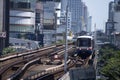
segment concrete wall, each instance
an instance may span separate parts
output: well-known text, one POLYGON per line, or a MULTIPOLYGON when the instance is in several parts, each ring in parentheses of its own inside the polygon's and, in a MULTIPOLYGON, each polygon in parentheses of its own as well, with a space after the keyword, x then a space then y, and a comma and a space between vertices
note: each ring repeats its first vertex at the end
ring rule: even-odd
POLYGON ((91 66, 87 67, 80 67, 71 69, 71 70, 62 77, 58 80, 96 80, 96 76, 95 69, 91 66))

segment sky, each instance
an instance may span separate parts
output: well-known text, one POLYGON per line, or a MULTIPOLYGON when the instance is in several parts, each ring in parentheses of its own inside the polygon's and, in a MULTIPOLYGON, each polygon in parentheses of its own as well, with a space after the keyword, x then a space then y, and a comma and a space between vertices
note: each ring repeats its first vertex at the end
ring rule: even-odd
POLYGON ((114 1, 115 0, 82 0, 84 3, 85 1, 85 3, 88 7, 89 15, 92 16, 92 30, 94 30, 94 26, 96 23, 96 28, 99 29, 100 29, 104 30, 105 28, 105 22, 107 21, 108 17, 108 9, 109 3, 110 1, 114 1))

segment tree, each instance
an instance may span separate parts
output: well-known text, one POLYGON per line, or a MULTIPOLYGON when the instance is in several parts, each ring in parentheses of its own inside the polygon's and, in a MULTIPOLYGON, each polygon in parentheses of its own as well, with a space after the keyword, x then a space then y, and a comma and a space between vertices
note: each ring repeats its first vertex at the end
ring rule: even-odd
POLYGON ((14 48, 8 47, 6 48, 4 48, 2 54, 4 55, 10 53, 15 53, 16 52, 14 48))
POLYGON ((100 54, 101 58, 100 56, 100 61, 104 63, 102 63, 103 65, 101 69, 101 74, 109 78, 107 79, 110 80, 119 80, 120 78, 120 51, 117 49, 113 47, 109 46, 106 46, 104 47, 100 50, 101 54, 100 52, 101 56, 100 54))

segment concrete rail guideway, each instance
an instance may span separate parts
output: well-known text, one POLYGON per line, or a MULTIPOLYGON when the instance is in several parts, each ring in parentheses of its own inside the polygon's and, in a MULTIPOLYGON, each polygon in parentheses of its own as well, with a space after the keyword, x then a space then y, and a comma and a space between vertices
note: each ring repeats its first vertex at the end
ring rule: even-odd
MULTIPOLYGON (((20 58, 21 55, 26 55, 29 56, 29 54, 33 54, 33 53, 36 53, 37 51, 40 51, 43 50, 43 51, 47 51, 47 50, 52 48, 53 52, 55 47, 56 48, 57 47, 57 50, 59 50, 65 47, 64 45, 51 46, 51 47, 48 47, 43 49, 35 50, 35 51, 30 51, 30 53, 28 52, 27 53, 18 54, 20 58)), ((3 61, 2 63, 5 61, 10 59, 11 60, 11 57, 14 58, 15 56, 17 57, 16 55, 13 55, 13 56, 12 55, 11 56, 5 57, 0 60, 3 61), (13 56, 14 56, 14 57, 13 56)), ((62 53, 63 53, 64 51, 62 51, 60 52, 60 51, 59 52, 56 52, 61 55, 61 54, 63 55, 62 53)), ((69 51, 69 49, 73 49, 70 47, 68 50, 69 51)), ((36 58, 37 60, 40 60, 36 58)), ((32 56, 30 56, 31 58, 32 56)), ((34 55, 33 57, 35 57, 34 55)), ((32 59, 30 61, 31 61, 32 59)), ((56 50, 55 50, 56 51, 56 50)), ((50 53, 50 52, 49 52, 50 53)), ((55 53, 55 52, 54 52, 55 53)), ((18 58, 17 58, 18 59, 18 58)), ((30 63, 31 64, 31 63, 30 63)), ((26 64, 27 65, 27 64, 26 64)), ((29 64, 28 64, 29 65, 29 64)), ((22 68, 23 69, 23 68, 22 68)), ((0 75, 1 76, 1 75, 0 75)))
POLYGON ((34 53, 38 51, 42 51, 45 50, 56 47, 57 46, 50 46, 52 47, 48 47, 37 50, 30 51, 19 54, 17 54, 9 56, 2 58, 0 58, 0 62, 2 62, 13 58, 20 57, 26 55, 28 55, 34 53))
POLYGON ((93 64, 91 65, 92 64, 86 65, 82 65, 78 67, 78 66, 71 69, 58 80, 96 80, 97 69, 96 65, 97 67, 97 50, 96 53, 94 54, 96 54, 94 58, 93 64))
MULTIPOLYGON (((62 65, 59 65, 52 67, 44 69, 45 70, 41 72, 41 71, 34 75, 28 76, 27 79, 35 79, 39 77, 41 78, 43 78, 39 76, 45 75, 44 78, 46 75, 47 74, 51 74, 62 69, 63 69, 64 65, 64 63, 60 64, 62 65)), ((60 51, 56 54, 58 55, 62 55, 60 56, 64 55, 64 50, 60 51)), ((67 64, 70 63, 71 60, 69 59, 67 62, 67 64)), ((68 52, 73 48, 70 48, 72 47, 68 48, 68 52)), ((41 80, 41 79, 40 78, 40 80, 41 80)))
MULTIPOLYGON (((67 74, 67 78, 66 77, 64 77, 65 79, 62 79, 62 78, 60 80, 77 80, 77 79, 74 79, 75 76, 76 78, 83 79, 85 77, 85 79, 91 79, 91 80, 95 80, 96 74, 95 72, 96 72, 96 65, 97 65, 97 51, 95 52, 96 54, 94 59, 94 61, 92 66, 88 67, 87 69, 86 67, 74 68, 74 69, 70 69, 69 72, 66 73, 67 74), (80 77, 78 77, 78 74, 82 75, 80 77), (88 77, 86 77, 86 74, 88 77), (69 78, 69 79, 66 79, 69 78), (93 70, 95 70, 93 71, 93 70), (68 76, 68 75, 70 75, 68 76), (90 76, 92 76, 90 77, 90 76), (75 74, 75 75, 74 75, 75 74), (77 75, 76 74, 77 74, 77 75), (89 75, 90 74, 90 75, 89 75), (92 79, 91 79, 92 78, 92 79)), ((58 67, 50 67, 50 68, 45 69, 45 71, 42 72, 41 74, 43 74, 43 73, 45 74, 45 73, 53 73, 51 72, 52 70, 53 72, 57 70, 59 70, 58 67), (55 69, 53 70, 53 68, 55 69), (47 71, 47 72, 46 72, 47 71)), ((65 50, 62 51, 59 51, 57 53, 59 55, 59 54, 63 56, 64 55, 65 50)), ((69 50, 73 49, 70 46, 67 51, 70 52, 69 50)), ((32 64, 30 62, 27 63, 26 65, 27 66, 28 63, 32 64)), ((63 47, 65 47, 65 45, 62 45, 63 47)), ((36 60, 40 60, 36 58, 36 60)), ((64 65, 62 67, 64 69, 64 65)), ((25 68, 25 66, 22 69, 25 68)), ((58 73, 55 73, 58 74, 58 73)), ((63 71, 64 72, 64 70, 63 71)), ((54 47, 53 47, 54 48, 54 47)), ((46 50, 47 50, 47 49, 46 50)), ((69 58, 69 57, 68 58, 69 58)), ((71 59, 72 60, 72 59, 71 59)), ((32 60, 31 61, 32 61, 32 60)), ((34 60, 33 60, 34 61, 34 60)), ((67 65, 68 66, 68 65, 67 65)), ((59 66, 60 67, 60 66, 59 66)), ((35 77, 35 76, 34 76, 35 77)), ((32 77, 31 77, 32 78, 32 77)))
MULTIPOLYGON (((40 49, 27 51, 28 52, 18 53, 17 53, 13 55, 5 57, 1 58, 3 57, 0 58, 0 62, 4 62, 4 61, 8 60, 19 57, 32 54, 38 52, 38 51, 42 51, 54 48, 59 47, 66 47, 62 44, 57 44, 59 45, 55 45, 46 47, 40 49)), ((71 45, 73 43, 68 43, 68 45, 71 45)))

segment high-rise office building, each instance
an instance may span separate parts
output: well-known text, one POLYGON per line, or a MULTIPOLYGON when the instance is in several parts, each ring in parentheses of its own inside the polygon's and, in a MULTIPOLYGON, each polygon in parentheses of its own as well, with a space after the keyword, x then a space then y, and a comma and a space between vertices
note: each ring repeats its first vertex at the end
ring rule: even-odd
POLYGON ((89 16, 88 19, 88 23, 87 32, 90 32, 88 33, 92 32, 92 16, 89 16))
POLYGON ((118 3, 116 4, 120 3, 120 0, 114 0, 114 3, 118 3))
MULTIPOLYGON (((56 33, 57 21, 59 26, 60 24, 59 23, 59 19, 60 17, 57 18, 58 15, 59 17, 59 11, 60 13, 59 6, 60 5, 59 2, 61 1, 57 0, 39 0, 38 3, 39 5, 37 6, 44 8, 40 10, 42 11, 36 14, 39 15, 37 14, 41 15, 40 14, 42 15, 41 19, 42 17, 42 22, 39 21, 39 23, 41 23, 43 28, 44 40, 44 45, 47 46, 45 45, 50 45, 56 42, 56 33)), ((38 18, 38 16, 35 17, 38 18)))
POLYGON ((10 37, 19 38, 25 37, 28 33, 29 34, 34 33, 35 25, 35 4, 36 0, 10 0, 10 37))
POLYGON ((9 0, 0 0, 0 9, 1 7, 0 12, 0 56, 2 53, 3 48, 7 47, 9 44, 9 0))
POLYGON ((87 27, 88 21, 88 11, 87 7, 84 2, 81 1, 83 0, 68 0, 68 3, 69 9, 71 13, 71 30, 72 30, 74 34, 78 34, 82 31, 87 31, 87 29, 88 25, 87 27))
POLYGON ((68 0, 68 3, 69 9, 71 13, 71 28, 74 34, 80 33, 81 29, 81 24, 82 10, 82 1, 80 0, 68 0))
POLYGON ((108 17, 108 21, 106 23, 106 30, 105 30, 107 35, 110 36, 113 31, 113 23, 112 23, 114 19, 114 9, 113 5, 114 7, 114 2, 112 0, 109 4, 108 17))
POLYGON ((120 26, 119 28, 120 24, 120 0, 114 0, 114 3, 113 1, 109 3, 109 12, 108 21, 106 23, 106 33, 108 37, 109 40, 115 45, 120 46, 120 42, 119 44, 120 38, 119 39, 120 35, 119 37, 120 31, 120 26))
POLYGON ((82 4, 82 10, 81 23, 82 23, 81 26, 82 24, 81 29, 83 31, 87 31, 88 27, 88 9, 85 3, 83 1, 82 4))

